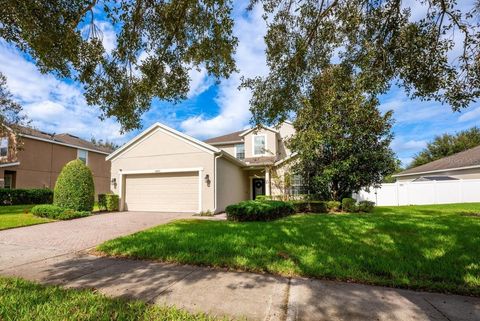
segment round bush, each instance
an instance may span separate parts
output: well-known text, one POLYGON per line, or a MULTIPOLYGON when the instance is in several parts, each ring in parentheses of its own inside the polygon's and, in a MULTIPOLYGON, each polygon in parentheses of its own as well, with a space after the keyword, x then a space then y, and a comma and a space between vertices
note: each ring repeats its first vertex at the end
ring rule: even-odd
POLYGON ((91 170, 80 160, 75 160, 66 164, 62 170, 56 182, 54 190, 54 205, 67 209, 78 211, 92 211, 94 203, 94 184, 91 170))

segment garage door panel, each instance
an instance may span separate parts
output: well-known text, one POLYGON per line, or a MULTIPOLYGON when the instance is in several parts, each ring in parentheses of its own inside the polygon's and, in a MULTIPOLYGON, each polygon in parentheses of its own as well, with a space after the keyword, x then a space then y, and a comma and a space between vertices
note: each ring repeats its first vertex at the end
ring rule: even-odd
POLYGON ((125 206, 127 210, 134 211, 161 211, 184 212, 194 212, 198 211, 199 203, 199 193, 198 172, 187 172, 185 173, 144 174, 132 175, 127 175, 125 182, 125 206))

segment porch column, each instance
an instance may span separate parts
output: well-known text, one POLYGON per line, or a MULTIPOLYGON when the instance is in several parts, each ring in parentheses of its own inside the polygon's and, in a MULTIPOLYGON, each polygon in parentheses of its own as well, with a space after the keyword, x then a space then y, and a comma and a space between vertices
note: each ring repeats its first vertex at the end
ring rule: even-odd
POLYGON ((272 195, 271 194, 271 190, 270 173, 270 169, 268 168, 266 168, 265 173, 265 194, 268 196, 272 195))

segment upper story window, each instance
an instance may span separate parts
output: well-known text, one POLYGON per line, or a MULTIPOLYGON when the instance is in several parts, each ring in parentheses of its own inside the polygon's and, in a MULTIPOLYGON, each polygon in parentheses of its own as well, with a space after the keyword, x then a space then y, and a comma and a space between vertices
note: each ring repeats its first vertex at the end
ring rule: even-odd
POLYGON ((236 144, 235 147, 235 154, 236 158, 243 160, 245 157, 245 152, 244 145, 243 143, 241 144, 236 144))
POLYGON ((257 136, 253 136, 253 154, 256 155, 263 155, 265 154, 266 140, 266 136, 264 135, 255 135, 257 136))
POLYGON ((78 149, 77 152, 77 159, 81 160, 82 161, 86 164, 88 163, 88 151, 80 149, 78 149))
POLYGON ((8 156, 8 151, 9 139, 6 137, 4 137, 0 139, 0 157, 4 157, 8 156))

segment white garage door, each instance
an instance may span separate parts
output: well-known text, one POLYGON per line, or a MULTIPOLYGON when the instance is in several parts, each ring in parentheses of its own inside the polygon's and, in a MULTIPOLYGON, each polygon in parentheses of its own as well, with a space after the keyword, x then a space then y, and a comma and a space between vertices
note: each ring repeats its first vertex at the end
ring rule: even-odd
POLYGON ((199 183, 198 172, 186 172, 184 173, 141 174, 129 175, 126 176, 125 185, 125 209, 131 211, 151 211, 174 212, 197 212, 199 208, 199 183))

